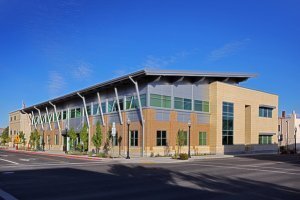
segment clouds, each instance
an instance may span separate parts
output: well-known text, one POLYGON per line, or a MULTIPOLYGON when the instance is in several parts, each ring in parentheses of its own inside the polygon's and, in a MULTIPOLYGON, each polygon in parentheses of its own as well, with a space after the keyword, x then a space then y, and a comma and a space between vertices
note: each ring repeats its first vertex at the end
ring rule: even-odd
POLYGON ((51 97, 53 97, 61 94, 64 90, 66 86, 66 82, 62 74, 56 71, 53 71, 49 72, 48 86, 48 90, 51 97))
POLYGON ((85 62, 79 62, 79 63, 65 67, 64 70, 65 71, 59 70, 48 71, 48 92, 50 97, 55 97, 59 95, 61 95, 66 92, 66 91, 72 83, 77 82, 87 82, 92 78, 93 72, 92 65, 89 64, 85 62))
POLYGON ((83 62, 82 62, 77 65, 73 67, 72 72, 73 77, 78 80, 85 80, 91 77, 91 76, 93 72, 93 71, 90 64, 83 62))
POLYGON ((209 53, 208 59, 211 61, 217 61, 223 58, 233 55, 239 51, 246 45, 249 43, 250 39, 244 39, 244 40, 232 42, 226 44, 221 47, 214 50, 209 53))

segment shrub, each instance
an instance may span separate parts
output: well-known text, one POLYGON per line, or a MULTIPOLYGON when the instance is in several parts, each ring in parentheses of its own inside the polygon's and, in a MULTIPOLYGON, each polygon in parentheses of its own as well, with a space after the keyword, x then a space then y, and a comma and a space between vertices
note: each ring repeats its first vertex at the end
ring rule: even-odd
POLYGON ((152 152, 151 151, 150 157, 154 157, 154 153, 152 152))
POLYGON ((182 154, 179 154, 179 159, 182 160, 188 160, 189 159, 188 154, 184 153, 180 153, 182 154))

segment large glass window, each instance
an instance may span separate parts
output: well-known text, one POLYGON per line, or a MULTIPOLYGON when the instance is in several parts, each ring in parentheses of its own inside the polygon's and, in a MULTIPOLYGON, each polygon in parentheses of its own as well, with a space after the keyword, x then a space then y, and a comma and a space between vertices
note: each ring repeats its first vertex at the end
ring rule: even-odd
POLYGON ((88 117, 89 116, 91 115, 91 106, 89 105, 85 108, 87 108, 88 117))
POLYGON ((209 112, 209 102, 207 101, 194 100, 194 110, 196 111, 205 112, 209 112))
POLYGON ((169 96, 160 95, 154 94, 150 94, 150 105, 155 107, 170 108, 171 108, 171 97, 169 96))
POLYGON ((223 102, 223 106, 222 125, 222 134, 223 138, 222 143, 224 145, 233 145, 233 141, 234 125, 234 105, 233 103, 223 102))
POLYGON ((188 142, 188 135, 187 131, 184 131, 183 134, 184 141, 183 144, 185 146, 187 146, 188 142))
POLYGON ((199 132, 199 145, 203 146, 207 145, 207 133, 205 132, 199 132))
POLYGON ((259 135, 259 144, 272 144, 272 135, 259 135))
POLYGON ((82 116, 81 109, 82 108, 76 108, 75 113, 75 117, 78 118, 82 116))
POLYGON ((130 131, 130 138, 131 144, 130 142, 131 146, 138 146, 138 131, 136 130, 132 130, 134 131, 130 131))
POLYGON ((174 108, 176 109, 191 110, 192 110, 192 100, 190 99, 181 98, 177 97, 174 97, 174 108))
MULTIPOLYGON (((98 103, 94 103, 93 106, 93 115, 99 115, 100 114, 100 110, 99 105, 98 103)), ((102 103, 101 104, 102 108, 102 112, 105 113, 106 113, 106 103, 104 102, 102 103)))
POLYGON ((75 109, 71 109, 70 112, 70 118, 75 118, 76 114, 75 116, 75 109))
POLYGON ((63 120, 67 119, 67 111, 63 111, 62 114, 62 116, 63 120))
POLYGON ((157 131, 157 146, 166 146, 167 144, 167 135, 166 131, 157 131))
POLYGON ((273 109, 272 108, 260 107, 259 108, 259 116, 262 117, 268 118, 272 118, 272 113, 273 109))

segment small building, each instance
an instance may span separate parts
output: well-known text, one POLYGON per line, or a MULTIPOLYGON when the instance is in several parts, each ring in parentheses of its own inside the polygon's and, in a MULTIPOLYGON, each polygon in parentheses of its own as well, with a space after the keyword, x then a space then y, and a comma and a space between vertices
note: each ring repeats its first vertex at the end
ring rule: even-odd
POLYGON ((300 149, 300 118, 293 110, 292 114, 288 115, 287 116, 285 111, 283 111, 281 117, 278 118, 278 138, 282 138, 282 141, 279 141, 279 145, 286 148, 286 149, 293 150, 295 149, 295 143, 298 152, 300 149))
POLYGON ((13 147, 14 145, 15 138, 19 135, 20 132, 23 132, 25 135, 26 143, 30 142, 29 141, 31 130, 31 122, 28 116, 28 115, 25 114, 20 111, 22 110, 19 110, 9 113, 9 137, 11 138, 11 142, 9 144, 10 147, 13 147))
MULTIPOLYGON (((174 154, 177 149, 177 137, 179 130, 183 131, 185 140, 182 152, 188 152, 188 144, 190 140, 191 154, 230 154, 273 151, 277 151, 278 95, 272 94, 242 87, 238 84, 255 76, 251 74, 231 73, 209 73, 194 71, 157 70, 142 70, 53 99, 23 109, 17 113, 24 113, 30 121, 30 129, 39 131, 46 144, 46 149, 54 149, 58 150, 69 149, 68 131, 72 128, 78 133, 86 123, 89 135, 88 150, 94 149, 91 139, 96 130, 96 122, 100 123, 105 138, 110 135, 112 124, 116 124, 116 136, 113 142, 115 146, 115 152, 125 156, 129 144, 131 155, 144 156, 174 154)), ((22 128, 10 128, 14 132, 22 128)))

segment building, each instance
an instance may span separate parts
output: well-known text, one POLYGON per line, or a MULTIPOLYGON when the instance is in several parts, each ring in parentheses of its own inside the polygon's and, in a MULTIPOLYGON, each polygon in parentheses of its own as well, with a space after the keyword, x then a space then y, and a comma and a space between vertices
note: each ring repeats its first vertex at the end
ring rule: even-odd
POLYGON ((208 73, 188 71, 142 70, 106 82, 28 107, 20 111, 28 116, 31 121, 31 130, 37 129, 44 138, 46 149, 53 149, 62 150, 69 147, 67 133, 72 127, 78 134, 85 123, 89 132, 89 150, 94 149, 91 139, 97 122, 101 123, 104 139, 109 133, 114 121, 116 125, 117 138, 114 142, 114 150, 122 155, 126 154, 128 142, 128 134, 130 139, 130 154, 143 156, 173 154, 177 148, 176 139, 179 130, 184 130, 185 144, 181 152, 188 152, 188 135, 190 129, 190 138, 191 154, 225 154, 249 152, 272 151, 277 151, 277 142, 278 96, 276 95, 240 87, 239 83, 255 76, 250 74, 226 73, 208 73))
POLYGON ((294 112, 290 115, 286 116, 286 112, 284 111, 283 110, 281 117, 278 118, 278 136, 282 138, 282 141, 280 141, 279 145, 283 147, 287 148, 290 150, 294 150, 295 148, 295 143, 296 143, 296 147, 298 152, 300 149, 300 117, 294 112), (296 137, 296 142, 295 140, 295 135, 296 137))
POLYGON ((31 131, 31 122, 28 115, 27 115, 23 113, 19 110, 18 110, 10 113, 9 114, 9 135, 11 139, 11 141, 9 144, 10 147, 14 146, 14 142, 17 135, 21 132, 22 132, 25 134, 26 142, 28 143, 31 131))
POLYGON ((0 136, 1 136, 4 130, 4 128, 0 128, 0 136))

